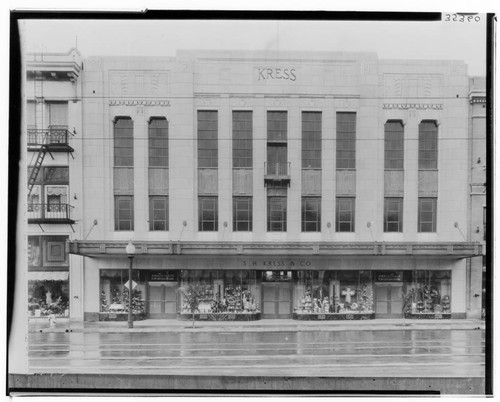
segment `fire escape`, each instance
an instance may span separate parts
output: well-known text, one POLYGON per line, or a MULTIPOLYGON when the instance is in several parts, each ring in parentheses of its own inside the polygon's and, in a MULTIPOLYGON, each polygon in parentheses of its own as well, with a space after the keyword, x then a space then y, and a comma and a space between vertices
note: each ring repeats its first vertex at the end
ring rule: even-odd
POLYGON ((29 166, 28 179, 27 183, 28 189, 28 223, 38 224, 43 232, 42 224, 51 224, 56 223, 69 224, 74 233, 73 225, 75 222, 71 217, 72 206, 64 202, 45 202, 40 198, 40 194, 32 194, 35 186, 47 154, 54 160, 53 153, 59 153, 63 152, 68 153, 74 158, 73 154, 74 150, 69 143, 69 139, 76 134, 74 130, 70 132, 67 125, 50 125, 46 128, 38 128, 44 126, 43 117, 44 98, 43 95, 43 82, 47 74, 54 79, 55 74, 50 72, 42 71, 33 71, 32 76, 34 83, 35 106, 34 113, 35 126, 28 126, 27 131, 27 150, 33 153, 29 166))

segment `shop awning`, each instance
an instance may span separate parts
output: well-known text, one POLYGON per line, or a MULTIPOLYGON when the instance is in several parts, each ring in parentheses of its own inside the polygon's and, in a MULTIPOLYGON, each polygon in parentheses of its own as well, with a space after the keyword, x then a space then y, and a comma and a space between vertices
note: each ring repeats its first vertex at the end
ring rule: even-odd
MULTIPOLYGON (((194 242, 187 241, 181 242, 137 241, 134 242, 136 249, 135 255, 143 255, 156 256, 169 255, 173 256, 188 255, 208 256, 212 258, 216 256, 245 256, 260 255, 277 256, 281 255, 292 256, 429 256, 440 256, 450 258, 464 258, 483 255, 482 244, 471 242, 331 242, 194 242)), ((76 240, 68 242, 69 253, 91 257, 114 256, 126 256, 126 241, 102 241, 76 240)))
POLYGON ((37 271, 33 272, 28 272, 28 280, 31 281, 67 281, 69 277, 69 272, 61 271, 37 271))

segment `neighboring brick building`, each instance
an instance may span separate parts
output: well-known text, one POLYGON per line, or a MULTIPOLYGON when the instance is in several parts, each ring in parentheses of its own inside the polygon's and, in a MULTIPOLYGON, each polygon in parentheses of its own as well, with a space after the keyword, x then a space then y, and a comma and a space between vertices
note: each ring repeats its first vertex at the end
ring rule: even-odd
POLYGON ((80 75, 82 130, 71 166, 79 173, 77 223, 69 245, 72 260, 79 260, 71 270, 72 318, 90 320, 123 319, 127 309, 128 263, 125 247, 130 238, 136 247, 134 270, 136 318, 174 318, 185 312, 177 288, 198 282, 206 287, 198 319, 255 319, 264 318, 335 319, 402 317, 403 295, 417 288, 409 304, 408 316, 416 318, 478 317, 480 313, 481 271, 482 235, 476 233, 477 212, 481 215, 485 197, 475 196, 475 184, 485 182, 476 166, 477 159, 485 160, 485 126, 477 116, 481 109, 475 90, 484 91, 484 84, 474 78, 471 85, 464 62, 446 61, 380 60, 374 53, 236 52, 179 51, 175 58, 89 57, 80 75))

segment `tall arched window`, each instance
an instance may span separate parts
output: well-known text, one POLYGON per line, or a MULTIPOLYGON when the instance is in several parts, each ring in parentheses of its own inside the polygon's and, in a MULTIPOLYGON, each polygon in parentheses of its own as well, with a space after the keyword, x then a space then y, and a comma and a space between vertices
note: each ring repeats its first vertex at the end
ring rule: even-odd
POLYGON ((385 134, 384 141, 384 147, 385 151, 384 156, 385 163, 384 166, 385 170, 403 170, 404 166, 404 127, 401 121, 395 120, 389 120, 385 123, 384 130, 385 134))
POLYGON ((430 120, 423 120, 419 125, 419 170, 432 170, 437 169, 438 136, 438 127, 436 121, 430 120))

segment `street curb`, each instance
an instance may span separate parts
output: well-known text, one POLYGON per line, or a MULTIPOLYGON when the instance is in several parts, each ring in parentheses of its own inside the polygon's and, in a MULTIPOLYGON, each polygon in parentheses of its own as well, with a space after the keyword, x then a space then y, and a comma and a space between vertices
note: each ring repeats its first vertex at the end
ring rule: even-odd
POLYGON ((344 325, 340 326, 287 326, 273 327, 255 326, 213 326, 209 327, 195 326, 195 328, 187 327, 149 327, 119 328, 115 327, 95 328, 77 328, 69 326, 64 328, 45 328, 29 329, 29 333, 117 333, 188 333, 199 332, 197 333, 210 332, 220 333, 231 332, 241 333, 250 332, 329 332, 352 331, 392 331, 439 330, 485 330, 485 323, 479 324, 472 323, 468 325, 464 324, 450 324, 446 325, 440 324, 410 324, 404 325, 400 324, 384 325, 358 325, 348 326, 344 325))

